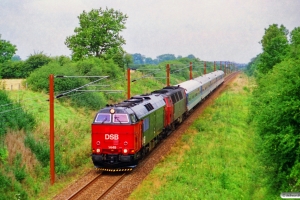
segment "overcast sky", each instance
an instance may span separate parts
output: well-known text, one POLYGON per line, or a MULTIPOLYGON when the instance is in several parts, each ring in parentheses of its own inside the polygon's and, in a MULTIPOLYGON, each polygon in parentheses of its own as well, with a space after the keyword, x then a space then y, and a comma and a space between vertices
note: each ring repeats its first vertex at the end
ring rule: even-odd
POLYGON ((88 12, 92 9, 104 8, 106 7, 121 11, 129 17, 126 22, 126 28, 121 34, 126 41, 124 48, 128 53, 140 53, 147 57, 155 58, 159 55, 167 53, 184 56, 191 54, 202 60, 211 61, 231 61, 241 63, 248 63, 251 59, 261 52, 261 46, 259 42, 264 34, 265 28, 272 24, 282 24, 290 31, 300 26, 300 0, 146 0, 38 0, 0 0, 0 30, 1 38, 8 41, 17 46, 17 53, 24 61, 31 54, 41 51, 47 55, 52 56, 66 55, 70 56, 71 52, 64 44, 66 37, 74 34, 74 28, 79 26, 78 17, 84 10, 88 12))

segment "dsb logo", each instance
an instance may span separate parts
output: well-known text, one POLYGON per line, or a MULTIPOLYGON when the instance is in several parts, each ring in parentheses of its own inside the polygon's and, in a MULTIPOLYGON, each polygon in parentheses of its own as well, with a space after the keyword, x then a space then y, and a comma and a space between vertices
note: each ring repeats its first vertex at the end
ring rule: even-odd
POLYGON ((105 140, 118 140, 119 139, 119 135, 117 134, 105 134, 105 140))

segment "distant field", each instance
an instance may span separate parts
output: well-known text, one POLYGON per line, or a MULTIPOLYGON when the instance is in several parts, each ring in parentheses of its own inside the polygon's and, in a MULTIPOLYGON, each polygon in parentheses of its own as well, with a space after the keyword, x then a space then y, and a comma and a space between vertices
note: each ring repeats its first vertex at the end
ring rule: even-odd
POLYGON ((5 88, 3 89, 8 90, 21 90, 25 89, 22 85, 22 81, 26 79, 1 79, 0 81, 1 89, 5 88), (1 86, 3 85, 4 87, 1 86))

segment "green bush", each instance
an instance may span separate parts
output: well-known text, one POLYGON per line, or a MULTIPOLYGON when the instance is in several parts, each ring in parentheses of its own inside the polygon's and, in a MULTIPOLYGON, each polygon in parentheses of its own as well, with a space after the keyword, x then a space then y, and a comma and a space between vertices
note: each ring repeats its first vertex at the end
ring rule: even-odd
MULTIPOLYGON (((28 146, 35 155, 41 164, 44 168, 49 166, 50 156, 50 149, 49 145, 44 143, 45 142, 35 140, 33 136, 29 134, 28 133, 25 139, 25 145, 28 146)), ((55 153, 55 170, 57 174, 65 174, 71 167, 64 163, 61 154, 57 153, 56 155, 55 153)), ((22 167, 16 171, 19 178, 23 178, 26 174, 25 175, 25 171, 22 171, 22 167)), ((56 152, 60 152, 58 150, 58 143, 56 143, 55 150, 56 152)), ((18 179, 17 176, 16 179, 18 179)))
POLYGON ((24 65, 24 61, 6 61, 8 62, 0 63, 0 77, 4 78, 5 79, 17 78, 21 78, 25 77, 24 65))
MULTIPOLYGON (((71 97, 69 98, 61 98, 61 101, 65 101, 70 98, 72 106, 79 107, 85 107, 91 109, 97 109, 100 107, 104 106, 106 101, 103 95, 99 92, 86 92, 83 90, 104 90, 94 85, 103 83, 104 81, 99 80, 98 82, 99 77, 90 77, 82 78, 77 76, 109 76, 113 80, 120 77, 122 74, 121 69, 110 60, 106 61, 96 58, 91 58, 85 60, 74 63, 70 62, 66 62, 63 66, 57 61, 50 62, 50 63, 34 71, 27 79, 28 87, 34 91, 40 91, 49 92, 49 75, 54 74, 55 76, 60 75, 67 76, 64 78, 60 78, 58 77, 54 79, 54 90, 56 96, 61 95, 64 97, 71 97), (79 78, 72 78, 69 76, 76 76, 79 78), (94 84, 89 84, 94 81, 94 84), (77 91, 76 89, 80 90, 82 91, 77 91)), ((117 81, 112 81, 110 87, 112 91, 117 84, 117 81)))
POLYGON ((14 166, 13 170, 16 180, 18 180, 20 182, 25 179, 26 175, 25 169, 25 165, 22 166, 22 155, 19 153, 18 152, 14 160, 14 166))
POLYGON ((5 176, 0 170, 0 199, 12 199, 15 197, 10 193, 8 192, 12 190, 12 181, 9 177, 5 176))
POLYGON ((0 162, 6 164, 7 162, 8 154, 8 150, 4 147, 0 147, 0 162))
POLYGON ((79 74, 83 75, 84 76, 109 76, 111 80, 112 79, 119 78, 123 75, 122 70, 122 69, 117 66, 113 61, 114 60, 105 60, 97 58, 90 58, 80 61, 79 60, 76 64, 76 68, 79 74))
MULTIPOLYGON (((37 69, 33 72, 30 75, 27 79, 28 87, 34 91, 41 91, 48 92, 49 90, 49 75, 52 74, 56 75, 73 76, 80 75, 76 73, 76 69, 74 65, 70 63, 67 65, 62 67, 58 62, 51 62, 49 64, 37 69)), ((55 92, 61 92, 69 90, 82 85, 83 83, 82 79, 64 78, 55 78, 54 83, 55 92)))
POLYGON ((4 135, 6 133, 7 129, 8 128, 16 130, 22 130, 20 129, 30 130, 32 129, 35 123, 34 117, 22 109, 20 104, 15 104, 10 100, 9 99, 7 95, 4 91, 0 91, 0 105, 2 105, 0 108, 0 114, 1 118, 0 125, 0 135, 4 135))
POLYGON ((45 167, 49 165, 50 156, 50 152, 49 145, 46 144, 40 141, 36 141, 32 135, 31 134, 27 134, 25 140, 25 145, 29 147, 31 150, 36 156, 38 160, 39 160, 43 167, 45 167))
POLYGON ((106 100, 102 93, 99 94, 93 93, 82 93, 78 95, 71 96, 71 101, 72 99, 71 105, 74 107, 85 107, 89 109, 96 110, 100 108, 105 106, 107 101, 106 100))
POLYGON ((257 126, 257 130, 263 141, 260 147, 265 156, 263 158, 272 177, 270 181, 272 184, 275 190, 280 191, 300 190, 299 184, 296 186, 295 174, 297 174, 295 169, 299 168, 298 164, 300 160, 300 141, 299 137, 300 121, 299 106, 300 108, 300 98, 299 94, 300 88, 300 61, 298 60, 289 59, 279 64, 275 65, 272 71, 259 80, 259 86, 254 92, 254 96, 252 106, 252 116, 257 126))
POLYGON ((29 76, 31 72, 35 71, 36 69, 40 68, 40 67, 45 65, 52 61, 52 59, 48 56, 41 52, 33 55, 30 55, 26 61, 24 63, 24 78, 29 76))
POLYGON ((21 187, 20 183, 16 182, 14 183, 11 178, 5 175, 4 173, 0 171, 0 198, 1 200, 14 199, 20 199, 24 200, 28 199, 28 195, 21 187))

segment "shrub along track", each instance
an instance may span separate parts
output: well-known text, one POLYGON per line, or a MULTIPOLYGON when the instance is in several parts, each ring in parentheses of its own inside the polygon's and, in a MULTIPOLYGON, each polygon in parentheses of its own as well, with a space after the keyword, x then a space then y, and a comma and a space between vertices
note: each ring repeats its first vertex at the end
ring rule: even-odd
MULTIPOLYGON (((219 96, 221 92, 225 91, 228 86, 237 76, 240 72, 235 72, 225 77, 224 83, 219 87, 208 97, 198 106, 195 109, 187 119, 167 138, 160 143, 146 158, 139 162, 139 165, 131 172, 122 177, 122 180, 120 181, 112 187, 110 187, 108 192, 100 199, 126 199, 131 193, 143 180, 150 172, 161 159, 167 155, 171 148, 181 136, 191 125, 199 116, 204 110, 208 106, 219 96)), ((74 193, 84 186, 88 181, 93 179, 97 176, 99 176, 99 172, 93 170, 76 182, 68 187, 67 189, 60 194, 54 197, 55 200, 62 199, 67 199, 74 193)), ((97 190, 101 190, 105 184, 103 182, 98 184, 100 185, 92 184, 95 186, 89 193, 88 199, 94 199, 93 194, 97 192, 97 190)), ((114 179, 114 173, 108 173, 107 176, 111 176, 111 179, 114 179)))

